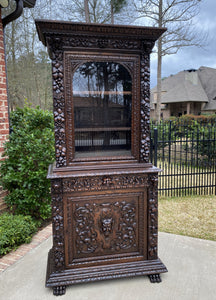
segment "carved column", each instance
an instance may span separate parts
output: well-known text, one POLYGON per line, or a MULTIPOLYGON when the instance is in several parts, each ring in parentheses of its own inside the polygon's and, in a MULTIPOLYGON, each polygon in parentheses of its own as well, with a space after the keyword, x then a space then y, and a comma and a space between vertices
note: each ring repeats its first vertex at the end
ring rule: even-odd
POLYGON ((57 180, 52 180, 51 184, 52 206, 52 213, 53 235, 53 250, 54 262, 56 270, 61 270, 63 269, 65 264, 64 249, 64 226, 63 219, 64 221, 63 212, 63 197, 62 180, 60 179, 55 179, 57 180))
POLYGON ((142 45, 141 64, 140 76, 141 94, 141 111, 140 109, 141 117, 141 136, 140 157, 140 161, 143 162, 148 163, 149 161, 150 147, 150 54, 154 45, 154 42, 148 42, 144 41, 142 45))
POLYGON ((63 56, 62 43, 62 39, 58 38, 53 39, 49 38, 50 42, 50 48, 52 59, 52 68, 53 90, 54 121, 55 129, 55 139, 56 161, 56 168, 66 166, 66 140, 65 142, 66 137, 65 133, 66 131, 65 116, 65 110, 64 87, 64 73, 63 56))
POLYGON ((158 257, 157 251, 158 235, 158 175, 154 174, 150 175, 149 174, 149 179, 148 200, 148 259, 152 260, 153 259, 157 259, 158 257))

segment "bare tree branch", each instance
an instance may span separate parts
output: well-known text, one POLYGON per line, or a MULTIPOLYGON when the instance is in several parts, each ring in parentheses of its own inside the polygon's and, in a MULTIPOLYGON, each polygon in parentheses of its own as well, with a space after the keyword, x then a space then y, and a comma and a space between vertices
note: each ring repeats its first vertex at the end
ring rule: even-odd
POLYGON ((205 37, 201 34, 194 31, 194 25, 192 20, 199 12, 199 3, 202 0, 133 0, 134 6, 138 14, 138 18, 143 18, 144 21, 149 21, 152 26, 163 27, 167 27, 167 32, 158 40, 157 45, 158 64, 157 71, 157 120, 160 121, 161 109, 161 74, 162 56, 173 54, 177 53, 181 48, 185 47, 194 46, 201 47, 205 37))

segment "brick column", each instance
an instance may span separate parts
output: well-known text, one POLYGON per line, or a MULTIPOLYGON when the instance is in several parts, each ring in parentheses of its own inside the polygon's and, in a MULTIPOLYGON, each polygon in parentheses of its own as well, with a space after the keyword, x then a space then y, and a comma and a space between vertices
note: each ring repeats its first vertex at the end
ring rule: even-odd
MULTIPOLYGON (((3 150, 4 142, 8 139, 9 131, 9 126, 8 109, 7 94, 6 73, 5 63, 4 42, 4 36, 2 23, 1 12, 1 7, 0 10, 0 162, 2 159, 3 150)), ((1 186, 0 189, 0 211, 5 208, 5 205, 3 199, 5 195, 6 192, 2 190, 1 186)))

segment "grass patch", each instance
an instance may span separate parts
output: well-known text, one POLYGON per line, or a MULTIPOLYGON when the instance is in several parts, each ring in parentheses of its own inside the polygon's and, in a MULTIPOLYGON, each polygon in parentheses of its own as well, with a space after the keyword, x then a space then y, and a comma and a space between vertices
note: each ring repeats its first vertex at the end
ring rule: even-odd
POLYGON ((163 197, 159 197, 159 231, 176 234, 189 236, 197 238, 206 239, 216 241, 216 196, 189 196, 185 197, 169 197, 171 198, 163 197))

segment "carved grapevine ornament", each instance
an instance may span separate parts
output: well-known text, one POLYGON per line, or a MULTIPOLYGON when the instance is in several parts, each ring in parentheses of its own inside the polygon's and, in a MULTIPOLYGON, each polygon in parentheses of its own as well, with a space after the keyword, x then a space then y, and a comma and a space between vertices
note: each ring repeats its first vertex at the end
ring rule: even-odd
POLYGON ((64 226, 63 222, 64 218, 63 213, 63 204, 62 189, 62 185, 61 180, 54 180, 53 179, 51 188, 52 190, 52 213, 53 235, 53 245, 54 261, 55 265, 58 270, 63 268, 65 263, 64 250, 64 226))
POLYGON ((158 197, 157 193, 158 183, 158 176, 156 175, 150 175, 149 178, 149 197, 148 204, 149 208, 148 213, 148 218, 149 222, 148 227, 149 238, 148 245, 148 258, 151 259, 155 259, 157 258, 157 254, 158 234, 158 197))

